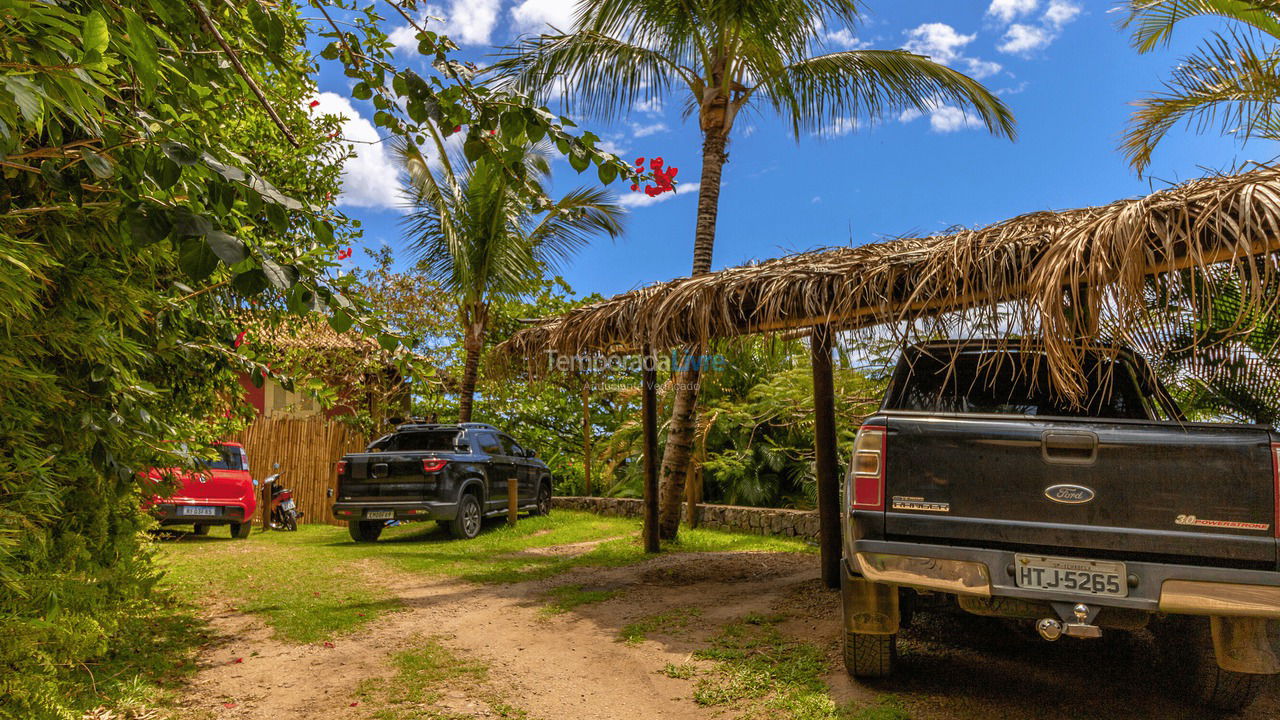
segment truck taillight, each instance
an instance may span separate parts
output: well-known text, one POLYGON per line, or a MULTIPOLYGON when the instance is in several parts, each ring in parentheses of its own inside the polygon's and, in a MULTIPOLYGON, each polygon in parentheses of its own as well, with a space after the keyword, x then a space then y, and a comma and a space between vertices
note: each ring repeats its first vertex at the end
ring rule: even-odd
POLYGON ((340 477, 344 476, 346 473, 348 465, 348 461, 341 460, 336 463, 335 470, 337 476, 340 477))
POLYGON ((438 472, 446 466, 448 461, 443 459, 424 459, 422 462, 422 468, 423 472, 428 474, 438 472))
POLYGON ((883 426, 864 425, 859 431, 855 439, 853 457, 849 474, 848 492, 850 508, 854 510, 884 510, 884 502, 886 430, 883 426))
POLYGON ((1275 537, 1280 538, 1280 443, 1273 443, 1271 446, 1273 466, 1274 498, 1274 514, 1275 520, 1273 528, 1275 537))

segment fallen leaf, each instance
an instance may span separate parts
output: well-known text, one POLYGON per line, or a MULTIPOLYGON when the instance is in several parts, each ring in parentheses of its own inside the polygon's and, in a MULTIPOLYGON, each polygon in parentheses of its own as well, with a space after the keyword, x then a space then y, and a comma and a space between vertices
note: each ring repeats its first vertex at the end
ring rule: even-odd
POLYGON ((326 640, 323 644, 324 647, 329 648, 333 648, 335 647, 334 643, 327 641, 326 640))
POLYGON ((233 664, 237 664, 245 662, 243 657, 239 657, 234 659, 233 664))
POLYGON ((359 702, 351 702, 349 706, 351 707, 355 707, 359 705, 359 702))
POLYGON ((225 702, 227 703, 223 703, 224 708, 232 709, 233 708, 237 707, 237 704, 233 702, 225 702))

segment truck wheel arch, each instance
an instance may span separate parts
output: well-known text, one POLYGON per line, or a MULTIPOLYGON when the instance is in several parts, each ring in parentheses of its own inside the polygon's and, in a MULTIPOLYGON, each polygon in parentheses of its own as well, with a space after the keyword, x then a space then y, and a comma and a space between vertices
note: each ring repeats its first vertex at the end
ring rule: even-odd
POLYGON ((459 488, 457 501, 460 502, 462 496, 470 492, 474 492, 477 495, 483 509, 486 499, 486 484, 483 479, 477 476, 472 476, 463 480, 459 488))

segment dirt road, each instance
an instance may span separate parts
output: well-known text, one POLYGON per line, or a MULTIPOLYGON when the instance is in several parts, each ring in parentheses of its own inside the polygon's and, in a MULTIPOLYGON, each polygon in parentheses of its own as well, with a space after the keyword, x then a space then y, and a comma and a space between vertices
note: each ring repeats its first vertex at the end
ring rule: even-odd
MULTIPOLYGON (((509 716, 508 705, 545 720, 735 717, 733 710, 703 708, 691 700, 694 682, 662 674, 665 666, 686 664, 719 628, 750 613, 784 613, 783 633, 819 645, 830 661, 830 696, 857 708, 890 694, 916 720, 1011 718, 1078 720, 1082 718, 1204 718, 1208 714, 1179 700, 1174 688, 1151 667, 1151 647, 1144 639, 1117 634, 1096 642, 1063 641, 1053 645, 1015 634, 998 622, 949 614, 922 614, 903 637, 900 675, 874 684, 850 682, 839 665, 838 595, 820 588, 814 557, 794 554, 720 553, 666 555, 638 565, 609 569, 579 569, 547 580, 507 585, 473 585, 376 571, 380 582, 393 583, 406 608, 375 623, 373 629, 323 644, 298 645, 277 641, 261 623, 220 603, 210 607, 219 641, 204 650, 201 670, 183 698, 184 718, 369 718, 376 710, 359 692, 368 682, 394 674, 390 657, 427 637, 490 668, 480 686, 445 688, 423 715, 480 718, 509 716), (547 590, 567 584, 618 593, 609 599, 554 616, 545 612, 547 590), (641 643, 620 643, 619 631, 637 620, 674 610, 687 611, 694 620, 679 627, 650 632, 641 643)), ((1260 702, 1238 718, 1253 720, 1280 717, 1280 695, 1274 682, 1260 702)))

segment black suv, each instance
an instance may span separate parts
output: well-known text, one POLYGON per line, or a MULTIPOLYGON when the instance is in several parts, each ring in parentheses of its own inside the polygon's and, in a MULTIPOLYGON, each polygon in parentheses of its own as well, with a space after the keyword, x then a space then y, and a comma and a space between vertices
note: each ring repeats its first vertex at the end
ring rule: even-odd
POLYGON ((349 454, 337 463, 338 499, 332 508, 335 518, 348 521, 351 538, 360 542, 375 542, 388 522, 434 520, 458 538, 473 538, 479 533, 484 518, 507 512, 509 483, 517 482, 520 508, 541 516, 550 512, 552 492, 551 472, 533 451, 522 448, 510 436, 489 425, 478 423, 445 424, 407 423, 369 445, 365 453, 349 454))

